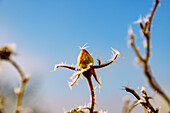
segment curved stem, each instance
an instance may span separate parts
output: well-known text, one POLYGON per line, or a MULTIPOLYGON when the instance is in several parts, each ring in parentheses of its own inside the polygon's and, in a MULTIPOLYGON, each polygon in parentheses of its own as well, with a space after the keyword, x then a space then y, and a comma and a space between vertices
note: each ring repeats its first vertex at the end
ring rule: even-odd
POLYGON ((23 72, 16 62, 11 59, 8 59, 8 60, 16 69, 19 73, 22 80, 24 77, 24 73, 23 72))
POLYGON ((24 73, 21 69, 16 62, 10 59, 7 60, 16 68, 16 69, 19 73, 21 80, 21 85, 19 89, 20 90, 18 90, 15 92, 17 97, 17 99, 15 113, 20 113, 20 106, 21 108, 23 94, 26 86, 26 84, 28 80, 28 78, 24 76, 24 73))
POLYGON ((90 113, 93 113, 95 102, 95 97, 94 88, 92 82, 91 77, 87 77, 87 80, 90 88, 91 96, 91 102, 90 113))
POLYGON ((91 66, 92 68, 97 69, 105 67, 109 65, 114 62, 117 58, 119 54, 116 54, 114 58, 110 58, 112 59, 108 62, 103 64, 91 66))

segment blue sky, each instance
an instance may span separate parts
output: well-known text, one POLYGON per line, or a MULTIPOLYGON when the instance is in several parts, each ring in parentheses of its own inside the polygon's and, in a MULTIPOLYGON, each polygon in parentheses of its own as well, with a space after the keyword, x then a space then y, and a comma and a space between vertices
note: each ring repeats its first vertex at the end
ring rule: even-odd
MULTIPOLYGON (((55 72, 50 72, 53 68, 55 64, 67 61, 67 64, 76 64, 77 58, 80 51, 79 47, 80 47, 87 43, 89 47, 87 49, 96 60, 98 55, 102 60, 103 57, 109 60, 111 56, 111 47, 117 49, 125 58, 118 57, 117 62, 106 68, 98 70, 97 71, 98 76, 101 76, 102 84, 101 93, 97 92, 97 102, 96 109, 101 109, 109 111, 110 113, 114 111, 121 112, 123 104, 123 97, 128 94, 120 90, 122 85, 127 85, 129 81, 130 86, 136 89, 139 86, 144 86, 150 90, 149 86, 146 84, 146 80, 142 72, 142 68, 134 64, 135 55, 132 50, 128 45, 128 27, 131 25, 137 37, 136 43, 140 48, 143 54, 144 52, 142 44, 143 38, 140 33, 138 25, 133 24, 140 16, 144 17, 149 13, 153 5, 153 0, 141 0, 143 1, 129 0, 124 1, 122 0, 108 0, 110 1, 96 0, 91 1, 89 0, 65 0, 47 1, 43 0, 15 1, 5 0, 7 1, 0 0, 0 46, 1 46, 7 43, 16 43, 18 56, 13 58, 20 64, 26 73, 31 73, 32 78, 37 77, 40 82, 41 80, 41 88, 36 90, 42 93, 41 95, 44 101, 48 100, 48 104, 53 105, 53 109, 57 112, 63 112, 63 107, 67 110, 74 108, 76 104, 81 105, 87 104, 90 101, 89 96, 89 89, 85 79, 79 81, 79 85, 74 86, 71 92, 69 88, 67 82, 73 73, 72 71, 65 69, 59 69, 55 72)), ((170 64, 170 54, 169 52, 170 48, 169 44, 170 40, 169 35, 170 31, 169 27, 170 23, 170 13, 169 0, 162 0, 160 5, 157 10, 153 19, 151 34, 151 51, 150 66, 155 77, 166 92, 170 96, 169 88, 170 84, 170 70, 169 72, 170 64)), ((4 62, 2 68, 2 74, 4 73, 6 65, 4 62)), ((17 78, 13 85, 15 86, 18 82, 17 78)), ((97 86, 97 85, 94 81, 94 85, 97 86)))

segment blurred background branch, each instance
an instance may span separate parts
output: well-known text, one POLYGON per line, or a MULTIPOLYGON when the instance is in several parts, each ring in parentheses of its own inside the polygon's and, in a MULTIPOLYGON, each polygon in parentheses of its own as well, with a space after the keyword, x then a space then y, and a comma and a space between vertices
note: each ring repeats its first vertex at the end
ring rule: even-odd
POLYGON ((140 17, 139 20, 135 22, 139 24, 143 34, 145 36, 146 42, 146 53, 145 57, 142 57, 140 54, 140 53, 135 44, 135 36, 131 27, 129 30, 129 35, 131 39, 130 42, 131 47, 133 48, 134 52, 136 55, 140 63, 142 64, 144 73, 146 75, 148 82, 153 89, 154 90, 158 92, 158 94, 160 94, 162 96, 169 106, 170 106, 170 101, 168 97, 162 89, 158 84, 154 77, 153 76, 149 67, 149 64, 148 64, 150 56, 150 39, 151 35, 150 35, 152 19, 154 15, 158 5, 160 1, 158 0, 156 0, 150 15, 149 15, 145 18, 144 19, 144 23, 142 23, 142 19, 140 17))
POLYGON ((14 90, 16 94, 17 99, 15 113, 20 113, 21 109, 22 100, 24 91, 26 86, 26 84, 29 79, 29 77, 25 76, 24 73, 16 62, 11 59, 11 55, 15 53, 11 50, 15 49, 16 45, 12 44, 11 45, 7 45, 2 47, 1 49, 0 47, 0 58, 1 60, 5 60, 12 64, 14 67, 18 72, 20 76, 21 82, 20 88, 15 88, 14 90))

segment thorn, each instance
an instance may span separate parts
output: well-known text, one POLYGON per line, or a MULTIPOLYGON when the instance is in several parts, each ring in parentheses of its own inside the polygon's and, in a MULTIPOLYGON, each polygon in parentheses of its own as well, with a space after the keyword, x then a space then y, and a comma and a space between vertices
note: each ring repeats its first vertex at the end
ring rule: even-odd
POLYGON ((101 62, 98 56, 97 55, 97 60, 99 65, 101 65, 101 62))
POLYGON ((134 22, 134 24, 138 24, 142 23, 142 16, 140 15, 137 21, 134 22))
POLYGON ((118 50, 111 48, 115 53, 119 55, 124 59, 124 56, 121 54, 120 53, 118 50))
POLYGON ((72 83, 68 81, 67 81, 70 89, 72 92, 72 86, 71 85, 72 83))

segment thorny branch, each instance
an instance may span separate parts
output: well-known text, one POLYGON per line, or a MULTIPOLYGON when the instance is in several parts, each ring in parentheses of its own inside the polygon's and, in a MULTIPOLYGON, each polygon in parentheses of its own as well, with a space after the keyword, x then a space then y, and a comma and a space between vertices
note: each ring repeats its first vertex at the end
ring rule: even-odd
POLYGON ((144 88, 142 88, 142 91, 141 89, 143 95, 141 96, 139 96, 137 92, 133 89, 130 88, 126 86, 124 90, 126 90, 126 92, 128 92, 132 94, 134 96, 135 96, 138 101, 143 107, 146 113, 158 113, 159 111, 159 110, 154 108, 151 104, 149 100, 150 99, 152 99, 152 97, 148 97, 148 96, 144 88))
MULTIPOLYGON (((109 62, 103 64, 97 65, 92 66, 92 68, 97 69, 105 67, 109 65, 115 61, 117 58, 119 54, 120 56, 120 54, 117 50, 113 50, 117 53, 114 58, 111 58, 109 62)), ((114 56, 114 53, 113 54, 114 56)), ((100 61, 100 60, 99 59, 99 61, 100 61)))
POLYGON ((142 65, 143 65, 143 69, 145 74, 147 78, 149 83, 153 89, 157 91, 165 100, 168 104, 170 107, 170 101, 167 95, 166 95, 158 84, 157 82, 152 75, 151 71, 149 67, 148 60, 149 62, 150 52, 150 37, 151 25, 152 19, 156 10, 157 7, 160 1, 158 0, 156 0, 156 1, 152 10, 151 13, 148 18, 145 19, 145 23, 143 25, 142 20, 140 20, 136 23, 140 23, 139 24, 141 28, 142 32, 146 39, 146 56, 144 58, 140 55, 139 51, 136 46, 135 43, 135 37, 133 33, 132 29, 129 29, 129 35, 131 39, 131 40, 130 44, 134 51, 134 52, 142 65))

